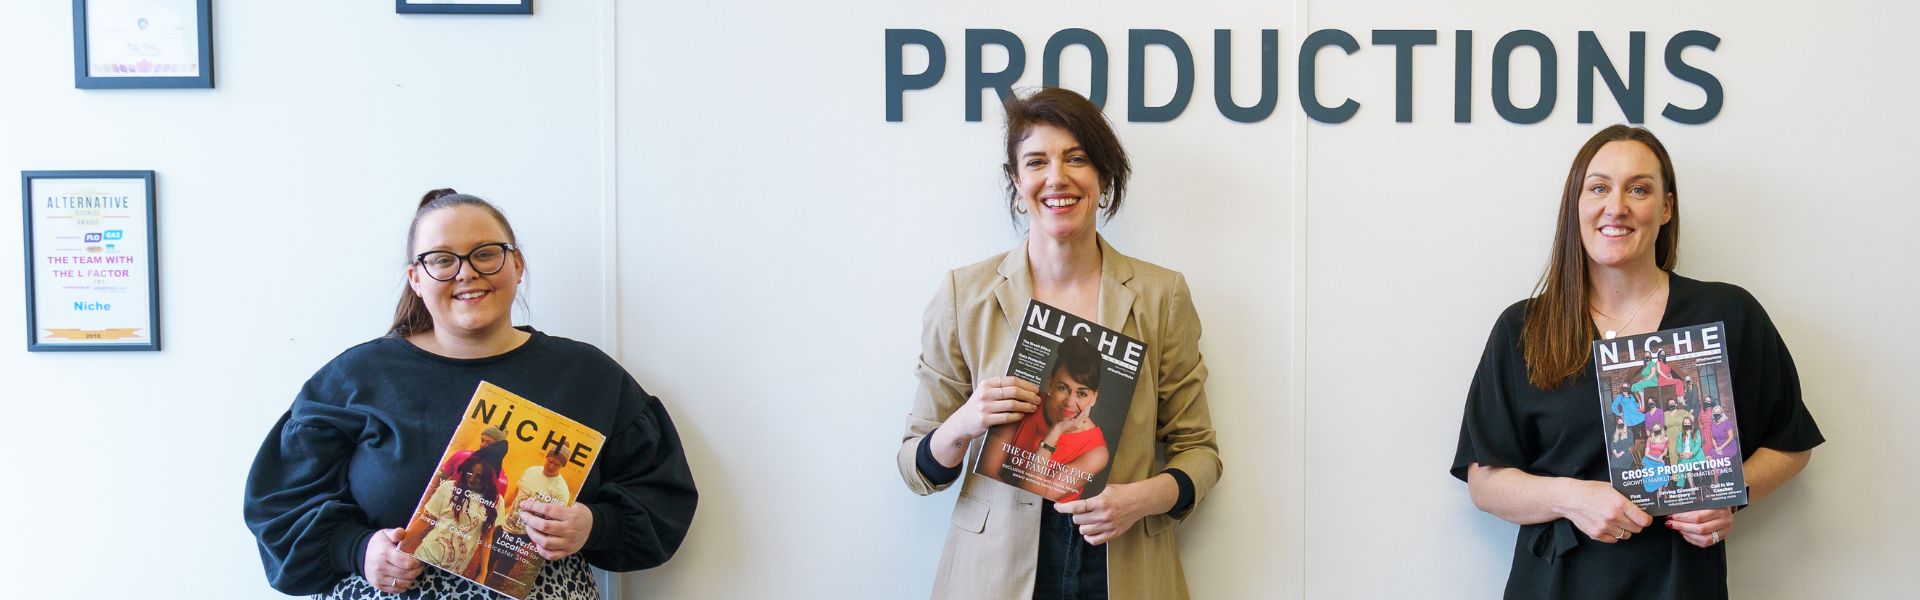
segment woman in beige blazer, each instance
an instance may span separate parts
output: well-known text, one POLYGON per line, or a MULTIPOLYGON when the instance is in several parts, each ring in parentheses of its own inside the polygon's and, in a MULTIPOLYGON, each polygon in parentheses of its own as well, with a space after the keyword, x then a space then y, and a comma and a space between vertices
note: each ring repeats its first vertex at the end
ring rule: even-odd
POLYGON ((1071 90, 1045 89, 1006 102, 1006 165, 1009 210, 1027 221, 1028 238, 1009 252, 950 272, 925 312, 921 356, 916 371, 920 383, 897 458, 902 477, 912 491, 925 496, 961 482, 932 596, 936 598, 1186 598, 1187 592, 1171 524, 1190 514, 1220 477, 1221 466, 1203 390, 1207 371, 1196 345, 1202 329, 1181 274, 1119 254, 1096 231, 1099 213, 1110 219, 1123 200, 1130 169, 1126 155, 1100 109, 1071 90), (1104 491, 1091 498, 1057 504, 1000 482, 971 474, 979 439, 993 426, 1037 417, 1037 386, 1006 375, 1022 312, 1030 299, 1036 299, 1148 343, 1148 355, 1131 398, 1102 400, 1131 402, 1104 491))

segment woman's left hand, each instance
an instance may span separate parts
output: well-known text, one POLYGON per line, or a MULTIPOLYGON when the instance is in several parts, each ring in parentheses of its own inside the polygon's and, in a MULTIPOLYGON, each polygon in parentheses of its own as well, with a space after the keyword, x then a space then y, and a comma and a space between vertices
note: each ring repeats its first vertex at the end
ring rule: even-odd
POLYGON ((1072 519, 1087 542, 1094 545, 1100 545, 1117 538, 1146 516, 1167 512, 1178 499, 1178 487, 1167 476, 1168 482, 1159 482, 1161 475, 1146 481, 1131 483, 1108 483, 1100 494, 1092 498, 1054 504, 1057 512, 1073 515, 1072 519))
POLYGON ((579 503, 567 505, 539 502, 528 500, 520 504, 521 511, 520 516, 525 525, 528 536, 538 553, 547 560, 557 560, 578 552, 585 544, 592 529, 593 515, 590 509, 579 503))
POLYGON ((1673 514, 1667 517, 1667 526, 1680 533, 1687 542, 1702 548, 1706 548, 1725 540, 1733 524, 1733 511, 1729 508, 1719 508, 1673 514))

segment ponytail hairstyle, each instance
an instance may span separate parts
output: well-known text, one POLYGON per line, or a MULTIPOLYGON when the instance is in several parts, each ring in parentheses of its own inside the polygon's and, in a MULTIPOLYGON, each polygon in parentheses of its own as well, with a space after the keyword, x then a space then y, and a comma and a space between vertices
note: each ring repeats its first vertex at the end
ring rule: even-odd
MULTIPOLYGON (((459 193, 449 187, 427 192, 421 199, 408 231, 405 258, 410 266, 415 254, 414 243, 419 222, 423 216, 436 211, 457 206, 476 206, 488 212, 506 232, 508 242, 518 247, 517 238, 508 220, 493 204, 480 197, 459 193)), ((431 331, 434 327, 432 316, 421 299, 404 280, 402 289, 392 323, 386 336, 404 338, 417 333, 431 331)), ((520 260, 519 251, 515 250, 513 259, 520 260)))
POLYGON ((1543 390, 1555 390, 1591 364, 1591 343, 1598 335, 1589 312, 1590 279, 1580 223, 1579 205, 1588 168, 1595 155, 1608 143, 1626 141, 1641 143, 1659 160, 1663 202, 1670 202, 1671 218, 1658 229, 1654 247, 1656 267, 1670 273, 1676 266, 1680 219, 1679 198, 1673 165, 1665 147, 1651 132, 1643 128, 1615 124, 1593 135, 1578 151, 1570 167, 1562 195, 1556 231, 1549 262, 1536 287, 1536 295, 1526 304, 1526 318, 1521 331, 1522 352, 1530 383, 1543 390))

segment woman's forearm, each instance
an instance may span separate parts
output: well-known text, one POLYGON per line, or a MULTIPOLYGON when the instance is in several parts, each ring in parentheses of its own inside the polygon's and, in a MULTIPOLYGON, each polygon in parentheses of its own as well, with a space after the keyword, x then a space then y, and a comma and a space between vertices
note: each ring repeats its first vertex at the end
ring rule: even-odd
POLYGON ((1572 480, 1564 478, 1536 476, 1515 468, 1501 467, 1486 467, 1475 464, 1468 469, 1470 495, 1476 507, 1483 511, 1510 522, 1525 525, 1552 521, 1561 518, 1565 512, 1558 503, 1566 494, 1563 487, 1572 480))
POLYGON ((955 433, 958 428, 943 424, 928 435, 931 437, 929 449, 935 460, 945 467, 951 468, 960 465, 964 459, 967 448, 971 440, 955 433))
POLYGON ((1754 454, 1743 462, 1743 470, 1748 488, 1748 498, 1750 502, 1768 496, 1792 479, 1806 466, 1810 459, 1811 451, 1785 452, 1762 447, 1756 450, 1754 454))

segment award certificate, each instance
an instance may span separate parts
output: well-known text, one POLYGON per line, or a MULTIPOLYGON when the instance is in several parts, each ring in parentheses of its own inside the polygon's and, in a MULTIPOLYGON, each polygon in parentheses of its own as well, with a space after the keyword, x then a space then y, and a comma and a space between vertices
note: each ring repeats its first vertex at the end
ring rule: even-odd
POLYGON ((154 275, 153 180, 152 171, 30 172, 22 174, 28 248, 29 350, 158 350, 157 289, 154 275))
POLYGON ((91 77, 201 77, 200 30, 197 0, 86 0, 85 5, 87 75, 91 77))

